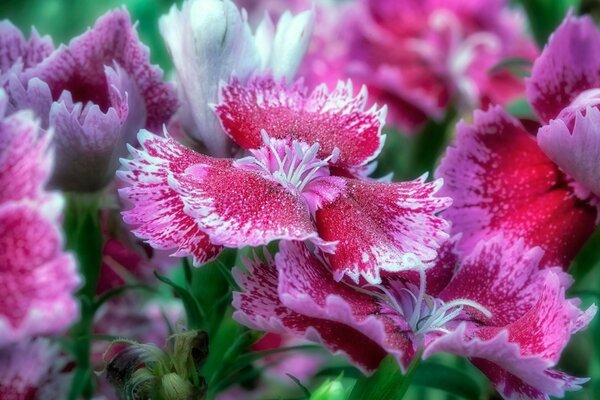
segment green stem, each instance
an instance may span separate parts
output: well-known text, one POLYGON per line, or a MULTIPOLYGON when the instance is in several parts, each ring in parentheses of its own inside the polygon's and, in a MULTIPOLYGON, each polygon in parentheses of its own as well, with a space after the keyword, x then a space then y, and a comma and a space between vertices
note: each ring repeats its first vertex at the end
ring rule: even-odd
POLYGON ((422 349, 417 352, 417 353, 409 365, 405 374, 403 375, 401 384, 397 391, 397 400, 403 399, 410 386, 414 373, 417 368, 422 360, 422 349))

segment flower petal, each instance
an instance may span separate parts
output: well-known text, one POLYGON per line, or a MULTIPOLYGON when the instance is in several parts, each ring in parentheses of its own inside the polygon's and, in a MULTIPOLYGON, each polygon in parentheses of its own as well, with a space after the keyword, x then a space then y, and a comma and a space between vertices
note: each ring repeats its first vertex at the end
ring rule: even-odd
POLYGON ((271 77, 259 77, 251 81, 245 86, 238 80, 234 80, 229 84, 222 88, 219 104, 215 106, 215 110, 225 130, 237 144, 246 149, 253 149, 262 146, 261 131, 266 130, 270 137, 278 139, 293 139, 309 144, 320 143, 319 157, 323 159, 330 155, 336 147, 340 150, 340 155, 336 163, 343 166, 363 165, 374 159, 382 148, 385 136, 380 133, 385 120, 385 107, 366 110, 367 93, 364 87, 354 98, 351 80, 346 83, 340 82, 331 93, 324 84, 309 94, 306 87, 299 81, 290 86, 271 77))
POLYGON ((3 119, 2 118, 7 99, 4 91, 0 90, 0 189, 0 205, 12 200, 31 199, 40 199, 46 195, 43 189, 48 179, 49 172, 52 166, 52 157, 48 150, 50 135, 40 132, 39 125, 33 118, 32 112, 22 111, 3 119))
POLYGON ((123 212, 124 222, 137 226, 132 232, 156 249, 177 249, 176 256, 194 256, 194 264, 201 264, 215 257, 221 251, 221 246, 214 245, 200 227, 195 219, 184 212, 184 205, 178 193, 171 188, 168 183, 169 172, 181 173, 189 166, 199 163, 210 163, 211 159, 186 148, 170 138, 165 139, 142 130, 137 137, 143 150, 130 149, 134 160, 122 160, 123 170, 116 173, 129 186, 118 190, 124 200, 133 204, 133 208, 123 212))
POLYGON ((190 166, 183 174, 170 174, 170 185, 180 196, 181 200, 185 205, 185 212, 196 219, 202 228, 210 237, 213 243, 230 247, 256 246, 265 245, 274 240, 284 239, 291 240, 312 240, 319 244, 325 244, 319 239, 307 205, 299 194, 293 193, 276 182, 267 179, 258 173, 247 169, 237 167, 228 159, 217 165, 202 163, 190 166))
POLYGON ((0 22, 0 83, 2 83, 3 77, 9 70, 16 72, 35 66, 48 56, 54 48, 52 40, 49 36, 40 37, 34 27, 28 40, 26 40, 20 30, 8 20, 4 20, 0 22))
POLYGON ((572 335, 589 321, 596 310, 592 307, 583 313, 572 302, 565 299, 564 290, 561 278, 551 270, 545 270, 541 272, 544 276, 539 299, 530 310, 519 319, 503 328, 491 328, 484 327, 471 332, 466 332, 466 326, 462 325, 455 331, 433 341, 423 354, 425 358, 435 352, 442 351, 468 357, 487 374, 502 395, 507 399, 530 398, 547 399, 547 395, 562 397, 565 391, 577 389, 577 384, 585 381, 569 377, 551 369, 558 361, 560 353, 572 335))
POLYGON ((527 83, 527 92, 530 103, 544 123, 555 117, 565 108, 584 90, 600 87, 600 33, 593 20, 588 16, 579 18, 568 15, 561 25, 556 29, 542 53, 537 59, 534 64, 531 77, 527 83))
POLYGON ((256 261, 246 263, 248 274, 238 269, 234 269, 234 276, 242 292, 234 292, 233 305, 236 310, 234 314, 234 319, 251 328, 270 332, 291 334, 322 343, 331 352, 335 354, 341 353, 350 359, 353 363, 366 372, 374 371, 386 354, 384 350, 367 336, 343 324, 323 319, 309 317, 298 313, 285 306, 280 300, 277 292, 278 274, 272 259, 268 259, 266 263, 256 261), (355 345, 360 342, 360 346, 355 345))
POLYGON ((110 106, 110 90, 105 73, 105 66, 111 67, 116 63, 127 72, 135 82, 144 100, 148 117, 145 125, 147 129, 158 132, 176 110, 177 100, 172 84, 162 82, 162 71, 156 66, 150 64, 148 49, 140 42, 136 32, 132 26, 128 12, 122 8, 110 12, 99 18, 94 27, 70 42, 68 46, 62 46, 41 63, 25 72, 22 78, 25 82, 35 76, 47 83, 55 100, 59 99, 64 90, 70 92, 75 102, 92 102, 105 112, 110 106))
POLYGON ((585 112, 577 111, 572 132, 565 122, 559 119, 551 121, 549 125, 543 126, 538 132, 537 140, 541 148, 550 159, 556 163, 559 167, 580 184, 597 196, 600 196, 600 164, 597 157, 600 153, 600 110, 595 107, 588 107, 585 112))
POLYGON ((424 177, 410 182, 396 183, 386 183, 363 181, 348 179, 346 193, 333 202, 316 211, 316 221, 320 237, 325 240, 338 242, 335 253, 326 255, 326 259, 330 264, 336 280, 340 280, 345 274, 358 283, 360 275, 370 283, 376 284, 381 282, 380 271, 394 272, 415 267, 406 257, 416 257, 422 264, 430 264, 436 257, 438 248, 447 237, 445 231, 448 227, 447 222, 435 214, 450 205, 449 198, 434 197, 442 181, 424 183, 424 177))
POLYGON ((281 242, 279 252, 276 256, 276 265, 279 272, 279 296, 282 303, 294 311, 304 315, 340 323, 357 330, 376 343, 388 353, 394 356, 402 368, 406 368, 415 354, 410 327, 404 319, 375 297, 358 291, 341 282, 336 282, 323 263, 311 253, 305 245, 299 243, 281 242))
POLYGON ((73 294, 80 282, 76 269, 75 261, 71 255, 62 252, 62 241, 58 225, 54 215, 46 216, 39 211, 39 202, 7 202, 0 206, 0 263, 2 270, 0 277, 0 285, 3 295, 0 300, 0 346, 40 334, 52 334, 64 332, 78 316, 78 305, 73 294))
POLYGON ((523 238, 528 247, 541 247, 545 252, 540 266, 561 266, 566 267, 593 231, 596 212, 593 208, 579 201, 567 183, 564 176, 539 148, 533 137, 526 132, 520 123, 497 106, 485 112, 475 112, 473 125, 459 124, 457 128, 457 139, 455 147, 449 148, 435 175, 446 181, 439 193, 453 198, 453 206, 442 214, 453 223, 453 233, 463 233, 459 248, 463 252, 471 251, 480 240, 490 239, 501 232, 508 241, 523 238))

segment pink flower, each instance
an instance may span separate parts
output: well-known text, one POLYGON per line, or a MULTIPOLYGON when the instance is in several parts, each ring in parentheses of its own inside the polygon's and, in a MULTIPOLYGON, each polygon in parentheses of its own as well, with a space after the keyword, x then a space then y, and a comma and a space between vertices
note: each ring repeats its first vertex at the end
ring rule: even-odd
POLYGON ((2 51, 0 58, 0 86, 4 86, 6 79, 10 73, 21 72, 35 66, 45 59, 54 49, 52 39, 48 36, 40 37, 34 27, 31 32, 29 40, 26 40, 20 30, 9 21, 4 20, 0 22, 0 48, 2 51))
POLYGON ((315 254, 301 243, 282 242, 274 259, 266 254, 263 261, 256 257, 245 265, 249 271, 235 270, 235 277, 243 291, 234 294, 235 320, 254 329, 291 334, 322 343, 331 352, 344 354, 351 362, 366 372, 372 372, 387 353, 393 355, 403 369, 422 351, 425 359, 435 352, 444 351, 467 357, 488 376, 506 399, 526 398, 547 399, 547 395, 562 396, 566 390, 575 390, 586 380, 571 377, 553 369, 571 335, 585 327, 597 311, 594 305, 585 311, 578 310, 579 300, 567 300, 564 293, 571 279, 558 268, 538 269, 543 252, 540 248, 527 249, 521 240, 510 246, 501 236, 490 241, 481 243, 466 257, 457 260, 452 241, 447 242, 435 266, 430 269, 386 276, 381 285, 354 286, 334 281, 320 253, 315 254))
MULTIPOLYGON (((70 42, 68 46, 61 46, 49 54, 49 45, 37 44, 36 53, 30 56, 26 52, 18 58, 31 61, 14 61, 29 68, 12 68, 5 71, 0 81, 4 82, 10 99, 8 113, 24 109, 32 109, 41 120, 42 129, 54 129, 53 143, 57 156, 50 185, 69 191, 95 191, 104 187, 113 177, 118 164, 118 157, 125 154, 125 143, 134 143, 137 131, 143 127, 157 132, 176 110, 177 102, 173 88, 162 81, 162 70, 150 64, 148 51, 139 40, 130 20, 129 14, 124 10, 115 10, 101 17, 93 28, 70 42)), ((10 53, 14 45, 10 41, 0 42, 3 53, 10 53)), ((35 36, 29 41, 35 44, 40 40, 35 36)))
POLYGON ((499 108, 492 108, 485 112, 475 112, 474 125, 459 124, 456 147, 449 149, 436 174, 446 181, 442 193, 453 198, 453 206, 443 215, 453 222, 453 233, 462 233, 461 249, 468 252, 479 241, 501 233, 508 239, 523 238, 528 246, 540 246, 546 251, 541 266, 560 265, 567 269, 570 262, 593 232, 597 224, 600 187, 600 171, 597 160, 600 149, 600 110, 596 107, 600 103, 596 97, 600 81, 600 59, 594 56, 600 48, 600 33, 590 19, 568 16, 551 38, 549 43, 535 63, 532 76, 528 83, 528 98, 544 124, 534 136, 518 121, 499 108), (588 59, 581 59, 580 55, 589 55, 588 59))
POLYGON ((60 229, 63 200, 59 194, 45 191, 44 187, 48 179, 48 172, 52 164, 52 158, 48 148, 51 136, 42 132, 30 112, 20 112, 4 118, 8 100, 4 92, 0 92, 0 209, 0 283, 3 293, 0 303, 0 346, 40 334, 51 334, 63 332, 78 316, 78 308, 73 293, 80 283, 73 256, 63 251, 63 242, 60 229))
POLYGON ((403 255, 411 253, 426 264, 434 260, 439 243, 446 238, 446 222, 434 215, 448 205, 448 199, 433 197, 441 182, 425 183, 423 179, 402 183, 384 183, 358 178, 357 173, 376 157, 383 143, 381 132, 385 111, 375 107, 365 111, 366 90, 353 97, 351 83, 341 83, 331 92, 323 85, 310 93, 299 83, 287 86, 270 78, 256 78, 244 87, 236 79, 222 89, 222 100, 215 108, 225 131, 240 147, 249 151, 249 156, 238 160, 213 158, 193 152, 171 139, 140 133, 141 151, 132 149, 133 161, 123 161, 125 170, 118 173, 129 186, 119 192, 135 206, 124 213, 124 221, 137 226, 133 232, 157 249, 178 249, 175 255, 193 255, 196 263, 205 262, 218 254, 223 247, 261 246, 275 240, 308 240, 327 251, 327 257, 337 280, 346 274, 358 282, 360 276, 372 283, 380 282, 380 270, 396 271, 404 268, 403 255))
MULTIPOLYGON (((347 75, 368 85, 370 91, 379 102, 388 104, 390 108, 390 122, 408 133, 414 133, 429 119, 441 120, 452 100, 461 108, 469 109, 490 103, 506 104, 524 92, 523 84, 506 70, 492 70, 498 63, 508 58, 534 59, 536 52, 535 46, 525 33, 524 19, 517 12, 510 10, 504 0, 486 1, 404 1, 360 0, 350 5, 347 12, 339 13, 336 32, 321 31, 326 36, 338 34, 332 38, 327 37, 321 41, 335 43, 324 56, 314 56, 323 60, 319 65, 310 51, 308 56, 313 70, 321 76, 328 74, 336 78, 347 75)), ((316 29, 314 43, 320 40, 316 29)))
POLYGON ((0 348, 0 398, 14 400, 27 400, 59 398, 66 398, 70 377, 61 371, 65 367, 66 359, 61 357, 59 345, 50 344, 48 340, 39 338, 33 340, 21 342, 15 345, 0 348))

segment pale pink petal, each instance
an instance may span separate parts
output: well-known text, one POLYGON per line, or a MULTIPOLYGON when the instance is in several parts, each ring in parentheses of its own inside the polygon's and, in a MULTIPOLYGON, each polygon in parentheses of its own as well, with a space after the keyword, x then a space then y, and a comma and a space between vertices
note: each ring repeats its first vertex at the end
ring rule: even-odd
POLYGON ((373 372, 386 354, 384 350, 370 338, 346 325, 324 319, 314 318, 303 315, 293 311, 282 303, 279 297, 277 289, 278 283, 278 272, 272 260, 265 262, 254 261, 246 263, 248 274, 238 269, 234 270, 234 275, 238 284, 242 287, 242 292, 234 292, 233 305, 236 309, 234 319, 242 324, 254 329, 297 336, 321 343, 331 352, 335 354, 343 354, 364 371, 373 372), (360 346, 355 345, 360 342, 360 346))
POLYGON ((600 196, 600 163, 598 159, 600 152, 600 110, 595 107, 589 107, 585 110, 576 112, 575 122, 572 131, 565 122, 560 119, 554 120, 539 130, 537 137, 539 145, 548 157, 553 161, 565 172, 583 186, 597 196, 600 196))
POLYGON ((184 212, 184 205, 179 194, 168 185, 168 173, 183 173, 187 167, 200 163, 219 162, 188 149, 169 138, 165 139, 142 130, 137 137, 143 150, 131 149, 133 160, 122 160, 123 170, 116 173, 129 186, 119 190, 121 197, 134 206, 123 213, 124 222, 135 226, 133 233, 157 249, 177 249, 176 256, 193 256, 195 264, 201 264, 215 257, 220 252, 221 247, 213 244, 194 218, 184 212))
POLYGON ((306 246, 300 243, 281 242, 279 252, 276 256, 276 265, 279 272, 279 296, 282 303, 294 311, 307 316, 341 323, 357 330, 376 343, 388 353, 394 356, 402 368, 406 368, 415 354, 411 329, 406 320, 379 298, 358 291, 345 284, 335 281, 323 262, 314 256, 306 246))
POLYGON ((326 256, 336 279, 340 280, 345 274, 356 282, 362 277, 372 284, 381 283, 380 271, 396 272, 416 267, 407 258, 415 258, 423 264, 431 264, 436 257, 438 248, 448 236, 446 232, 449 224, 435 214, 449 206, 449 199, 435 196, 442 181, 425 183, 424 178, 409 182, 397 183, 383 183, 371 181, 347 180, 346 193, 333 202, 316 211, 316 221, 320 237, 327 241, 338 242, 335 253, 326 256))
POLYGON ((0 349, 0 398, 10 400, 57 399, 66 397, 70 381, 69 375, 61 371, 66 365, 66 359, 60 355, 60 347, 56 344, 52 344, 46 339, 39 338, 29 341, 24 341, 12 346, 6 346, 0 349))
POLYGON ((265 245, 274 240, 282 239, 295 240, 312 240, 321 244, 319 239, 307 205, 300 195, 292 192, 276 182, 254 171, 238 167, 228 159, 220 164, 199 163, 191 166, 182 174, 170 174, 170 185, 180 196, 181 200, 185 205, 185 212, 197 220, 202 228, 210 237, 213 243, 230 247, 256 246, 265 245))
POLYGON ((351 82, 339 82, 335 90, 329 91, 324 84, 309 93, 300 80, 290 86, 271 77, 253 79, 245 86, 235 79, 221 90, 221 99, 215 110, 220 119, 224 129, 238 145, 249 150, 262 146, 261 130, 265 130, 272 138, 297 140, 309 144, 320 143, 319 158, 328 157, 337 147, 341 152, 336 164, 346 166, 363 165, 376 157, 383 145, 384 136, 380 133, 385 120, 385 108, 373 107, 366 111, 367 91, 363 88, 355 97, 351 82))
POLYGON ((583 91, 600 87, 600 33, 594 22, 588 15, 580 18, 569 15, 557 29, 550 38, 540 57, 535 61, 531 77, 527 83, 527 94, 531 104, 541 119, 545 122, 557 117, 561 111, 568 106, 583 91))
POLYGON ((61 234, 54 216, 48 218, 39 212, 40 204, 22 201, 0 204, 0 265, 2 269, 0 276, 0 287, 3 294, 0 301, 0 346, 35 335, 63 333, 78 316, 78 304, 73 295, 80 283, 76 270, 75 260, 71 255, 63 252, 61 234))
POLYGON ((119 9, 110 12, 99 18, 94 27, 70 42, 68 46, 62 46, 41 63, 25 72, 22 78, 25 82, 35 76, 47 83, 55 100, 59 99, 64 90, 70 92, 74 102, 91 102, 99 106, 104 113, 111 105, 110 87, 105 74, 105 66, 112 67, 116 63, 133 79, 144 101, 147 114, 145 127, 157 133, 177 109, 177 101, 174 89, 171 84, 163 82, 160 68, 150 64, 148 48, 141 43, 125 9, 119 9))
POLYGON ((541 266, 561 266, 566 267, 593 231, 596 211, 578 199, 570 188, 564 175, 539 148, 534 138, 527 133, 521 124, 496 106, 485 112, 476 112, 472 126, 461 122, 457 128, 457 138, 455 146, 449 148, 436 173, 445 183, 439 194, 453 198, 453 205, 442 215, 453 223, 452 234, 463 234, 459 249, 467 252, 473 249, 480 240, 489 239, 501 232, 508 241, 522 237, 528 247, 540 247, 545 251, 541 266))
POLYGON ((4 76, 10 69, 16 73, 34 66, 38 64, 50 54, 54 48, 52 40, 49 36, 40 37, 34 27, 28 40, 27 41, 21 31, 8 20, 0 21, 0 84, 4 76))

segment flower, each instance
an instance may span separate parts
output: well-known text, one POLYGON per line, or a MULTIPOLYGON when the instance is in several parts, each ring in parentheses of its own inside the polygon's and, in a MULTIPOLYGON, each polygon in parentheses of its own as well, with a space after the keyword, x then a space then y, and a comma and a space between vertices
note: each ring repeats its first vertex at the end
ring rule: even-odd
POLYGON ((217 102, 221 81, 229 82, 233 76, 244 82, 255 73, 271 73, 277 77, 284 77, 289 81, 293 79, 308 45, 313 24, 313 14, 309 10, 293 16, 288 12, 282 13, 276 28, 267 14, 253 34, 247 22, 247 16, 244 10, 240 12, 230 0, 185 0, 180 11, 174 4, 168 14, 160 18, 160 29, 174 62, 182 105, 180 117, 183 126, 189 135, 202 143, 208 153, 215 156, 227 157, 232 155, 231 144, 226 135, 216 133, 221 131, 218 120, 210 108, 211 104, 217 102))
POLYGON ((49 36, 40 37, 34 27, 28 40, 26 40, 20 30, 9 21, 5 20, 0 22, 0 49, 2 49, 2 55, 0 58, 0 87, 5 85, 5 79, 10 73, 21 72, 35 66, 45 59, 55 49, 52 40, 49 36))
POLYGON ((282 242, 274 259, 269 254, 246 262, 247 272, 236 268, 234 275, 242 291, 234 293, 235 320, 253 329, 292 334, 322 343, 331 352, 344 354, 352 363, 368 373, 373 371, 386 354, 393 355, 403 370, 422 350, 424 359, 441 350, 467 357, 489 377, 504 398, 524 398, 547 399, 547 395, 562 396, 566 390, 575 390, 586 380, 570 377, 554 369, 561 352, 572 334, 584 328, 595 314, 596 306, 581 312, 578 300, 567 300, 564 293, 571 280, 559 267, 542 269, 537 268, 544 252, 539 248, 528 249, 521 240, 511 244, 500 236, 479 244, 467 257, 459 258, 453 250, 455 240, 447 242, 434 267, 400 274, 388 274, 381 285, 353 285, 333 280, 321 254, 312 252, 302 243, 282 242))
POLYGON ((38 123, 30 112, 23 111, 4 117, 8 99, 6 94, 0 90, 0 286, 4 294, 0 302, 0 346, 42 334, 52 334, 62 332, 78 317, 78 306, 73 294, 80 283, 73 256, 63 251, 63 241, 60 229, 63 200, 59 193, 44 190, 52 163, 52 155, 49 151, 50 133, 41 132, 38 123))
POLYGON ((142 127, 158 132, 176 110, 177 102, 173 88, 162 81, 162 73, 159 68, 150 64, 148 50, 140 43, 126 10, 115 10, 101 17, 92 29, 71 41, 68 46, 61 46, 48 55, 47 51, 38 53, 47 57, 34 57, 36 64, 26 68, 9 69, 3 77, 10 100, 8 108, 9 113, 24 109, 32 109, 41 121, 42 129, 54 129, 53 144, 57 156, 50 184, 63 190, 90 192, 103 188, 113 177, 118 164, 118 157, 124 155, 126 143, 134 143, 136 133, 142 127))
POLYGON ((372 283, 380 282, 380 270, 396 271, 404 268, 403 255, 411 253, 425 263, 433 261, 440 243, 446 238, 446 222, 434 215, 449 204, 448 199, 434 196, 442 182, 425 183, 424 177, 411 182, 386 183, 365 179, 356 173, 376 157, 383 143, 381 131, 386 110, 375 107, 365 111, 366 91, 353 95, 351 82, 341 83, 331 92, 323 85, 310 93, 298 82, 289 87, 271 77, 258 77, 245 86, 236 80, 222 89, 222 101, 214 107, 225 131, 240 147, 249 151, 250 156, 238 160, 212 158, 191 151, 170 138, 162 138, 143 131, 138 137, 143 150, 130 149, 134 160, 123 160, 124 170, 118 173, 128 186, 120 191, 123 198, 133 204, 133 208, 124 212, 124 221, 135 226, 133 233, 158 249, 178 249, 175 255, 193 255, 196 264, 205 262, 218 254, 223 246, 234 248, 265 245, 274 240, 308 240, 327 251, 327 258, 337 279, 347 275, 357 282, 362 277, 372 283))
MULTIPOLYGON (((336 32, 339 38, 321 40, 336 44, 323 56, 316 55, 323 61, 317 64, 309 52, 312 68, 321 76, 348 76, 367 85, 377 101, 390 107, 390 122, 406 133, 415 133, 428 119, 441 120, 453 100, 463 110, 494 103, 506 104, 524 92, 524 84, 505 69, 493 67, 508 58, 533 59, 537 53, 534 43, 525 33, 524 19, 517 11, 510 10, 504 0, 491 1, 404 1, 360 0, 349 4, 347 12, 339 13, 336 32), (324 68, 328 73, 318 71, 324 68)), ((332 34, 323 29, 323 35, 332 34)))
POLYGON ((593 54, 600 45, 600 33, 589 18, 568 17, 552 36, 540 57, 535 61, 532 76, 528 82, 529 101, 540 117, 543 124, 535 137, 518 121, 496 106, 485 112, 476 112, 473 125, 458 124, 456 146, 448 150, 435 176, 444 178, 446 184, 440 192, 454 199, 453 206, 443 215, 453 222, 453 233, 462 233, 461 250, 468 251, 480 240, 502 233, 508 238, 523 238, 529 246, 540 246, 546 251, 542 265, 560 265, 567 269, 570 262, 593 232, 597 223, 600 173, 596 160, 600 150, 600 144, 597 126, 600 121, 600 115, 595 98, 600 81, 596 82, 594 70, 600 70, 600 61, 593 56, 583 61, 578 54, 593 54))
POLYGON ((0 347, 0 397, 4 399, 27 400, 53 398, 64 398, 67 394, 69 380, 69 375, 62 372, 67 360, 61 356, 59 346, 51 343, 46 339, 39 338, 20 342, 15 345, 0 347))

